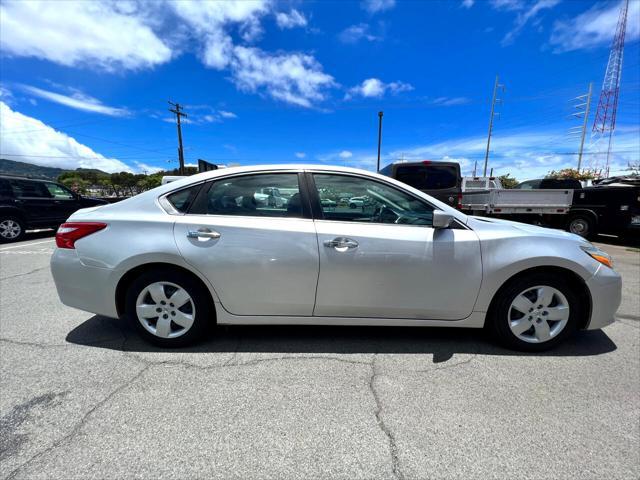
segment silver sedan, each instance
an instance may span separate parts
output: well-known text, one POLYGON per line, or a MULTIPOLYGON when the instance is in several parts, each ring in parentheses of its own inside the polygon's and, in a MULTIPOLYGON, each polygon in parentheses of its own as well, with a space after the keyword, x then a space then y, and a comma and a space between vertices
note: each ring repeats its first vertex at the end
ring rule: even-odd
POLYGON ((211 324, 290 324, 434 326, 488 328, 505 346, 533 352, 553 347, 579 329, 598 329, 612 322, 621 299, 621 281, 608 255, 576 235, 507 221, 467 216, 419 191, 385 176, 348 168, 286 165, 232 168, 200 174, 165 185, 119 203, 80 210, 58 229, 51 266, 58 293, 64 304, 108 317, 127 317, 147 340, 163 346, 181 346, 202 339, 211 324), (255 194, 277 188, 288 201, 278 203, 258 202, 255 194), (343 196, 368 199, 356 210, 339 201, 343 196))

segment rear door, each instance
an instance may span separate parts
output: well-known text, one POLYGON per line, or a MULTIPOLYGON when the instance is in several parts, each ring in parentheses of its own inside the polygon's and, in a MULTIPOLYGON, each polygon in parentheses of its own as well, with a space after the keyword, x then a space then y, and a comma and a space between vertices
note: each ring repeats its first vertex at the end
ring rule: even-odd
POLYGON ((22 209, 26 216, 29 226, 51 226, 55 224, 57 219, 56 211, 54 207, 53 197, 43 182, 24 179, 10 179, 9 182, 11 186, 17 206, 22 209))
MULTIPOLYGON (((224 308, 233 315, 257 315, 312 316, 318 273, 318 244, 306 194, 300 187, 298 171, 245 174, 222 178, 205 184, 186 215, 176 217, 174 231, 175 239, 182 257, 210 280, 224 308), (259 200, 266 188, 274 188, 290 194, 286 201, 271 204, 259 200)), ((183 209, 188 195, 178 192, 166 198, 183 209)))
POLYGON ((435 230, 431 226, 434 208, 421 199, 387 184, 355 175, 314 172, 310 181, 317 196, 314 201, 319 217, 315 221, 320 252, 320 267, 314 315, 319 316, 453 320, 467 317, 471 312, 480 287, 482 272, 479 240, 474 232, 463 227, 435 230), (342 196, 345 191, 370 199, 363 208, 351 209, 347 206, 327 207, 324 199, 333 200, 342 196))

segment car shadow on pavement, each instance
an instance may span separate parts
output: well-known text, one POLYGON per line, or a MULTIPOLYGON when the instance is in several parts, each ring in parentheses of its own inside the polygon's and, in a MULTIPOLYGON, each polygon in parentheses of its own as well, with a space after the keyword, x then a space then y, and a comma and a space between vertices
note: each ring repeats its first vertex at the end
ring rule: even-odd
POLYGON ((533 356, 588 356, 604 354, 616 350, 616 344, 601 330, 579 332, 563 344, 550 351, 539 353, 525 353, 508 350, 492 343, 483 330, 475 329, 425 327, 297 326, 217 326, 207 338, 193 346, 177 349, 168 349, 154 346, 144 341, 125 320, 112 319, 96 315, 79 325, 67 335, 66 340, 74 344, 129 352, 198 353, 302 353, 325 354, 432 354, 434 363, 447 362, 457 353, 488 355, 533 356))

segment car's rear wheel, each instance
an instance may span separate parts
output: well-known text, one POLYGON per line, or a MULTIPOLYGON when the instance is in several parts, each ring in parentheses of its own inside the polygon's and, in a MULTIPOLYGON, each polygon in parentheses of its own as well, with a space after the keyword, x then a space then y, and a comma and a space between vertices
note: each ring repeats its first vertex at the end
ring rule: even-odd
POLYGON ((207 326, 211 324, 212 310, 209 293, 203 285, 189 275, 168 269, 150 271, 142 274, 131 283, 126 295, 126 313, 129 319, 144 338, 152 343, 165 347, 181 347, 202 339, 206 334, 207 326))
POLYGON ((18 241, 24 237, 25 231, 25 225, 18 217, 10 216, 0 215, 0 243, 6 243, 18 241))
POLYGON ((583 311, 579 296, 570 283, 558 276, 545 273, 535 273, 510 282, 498 292, 488 315, 488 326, 493 332, 498 341, 509 348, 525 351, 543 351, 554 347, 563 341, 575 331, 583 311))
POLYGON ((589 216, 585 215, 573 215, 569 220, 567 226, 567 230, 572 233, 579 235, 584 238, 588 238, 592 237, 595 233, 595 223, 589 216))

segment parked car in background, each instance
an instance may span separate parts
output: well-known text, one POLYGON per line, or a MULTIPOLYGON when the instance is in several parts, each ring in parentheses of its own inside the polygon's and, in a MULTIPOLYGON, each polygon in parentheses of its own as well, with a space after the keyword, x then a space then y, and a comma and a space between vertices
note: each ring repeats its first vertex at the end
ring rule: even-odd
POLYGON ((459 208, 461 199, 462 189, 462 180, 460 166, 457 162, 437 162, 428 160, 417 162, 399 162, 390 164, 381 169, 380 173, 389 177, 393 178, 421 191, 455 208, 459 208))
POLYGON ((82 196, 55 182, 44 180, 13 176, 0 175, 0 242, 6 243, 20 240, 28 229, 49 228, 56 228, 78 209, 107 204, 104 200, 82 196))
POLYGON ((289 324, 487 327, 505 346, 534 352, 556 346, 578 329, 598 329, 612 322, 621 298, 621 280, 607 254, 574 234, 496 219, 471 217, 397 180, 360 170, 325 166, 267 165, 212 171, 168 184, 113 205, 76 212, 58 231, 50 269, 63 304, 109 317, 126 316, 145 339, 167 347, 184 345, 202 339, 211 324, 289 324), (266 186, 297 189, 286 206, 276 208, 255 204, 254 195, 266 186), (323 207, 323 197, 340 198, 343 191, 369 200, 362 209, 323 207))
POLYGON ((364 197, 353 197, 349 199, 349 208, 354 209, 359 207, 363 207, 366 203, 367 201, 367 197, 362 196, 364 197))

